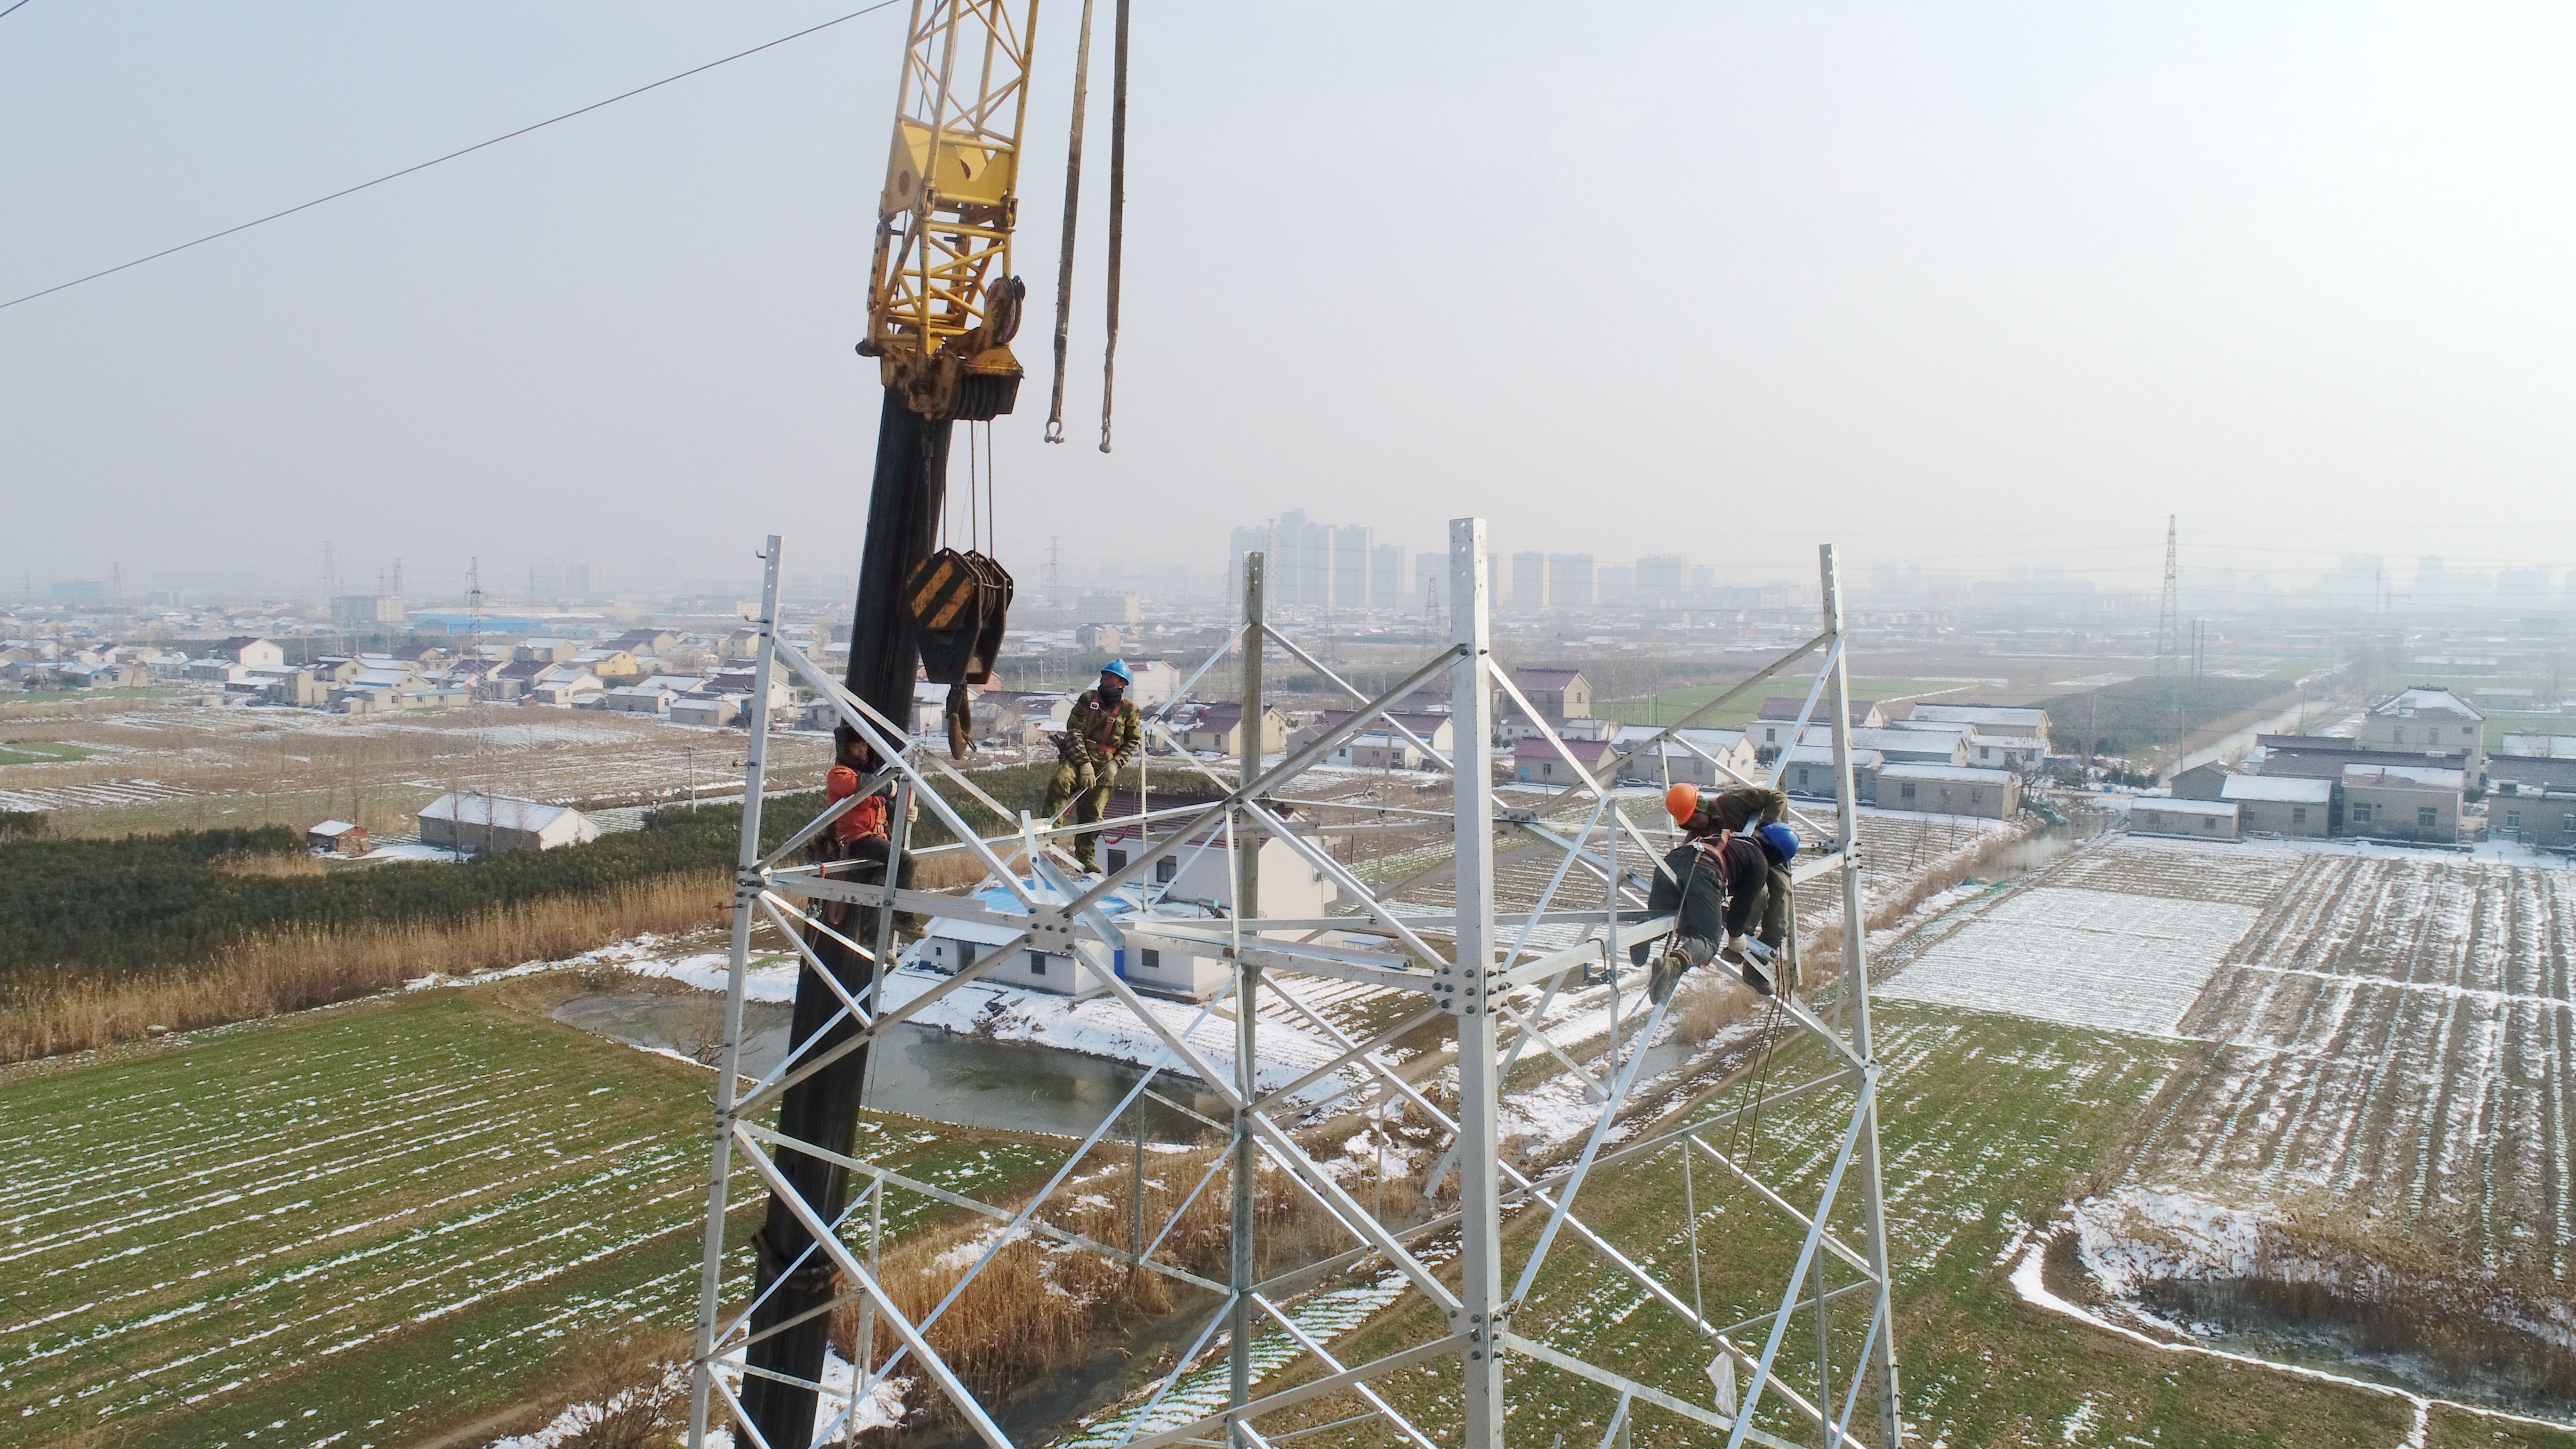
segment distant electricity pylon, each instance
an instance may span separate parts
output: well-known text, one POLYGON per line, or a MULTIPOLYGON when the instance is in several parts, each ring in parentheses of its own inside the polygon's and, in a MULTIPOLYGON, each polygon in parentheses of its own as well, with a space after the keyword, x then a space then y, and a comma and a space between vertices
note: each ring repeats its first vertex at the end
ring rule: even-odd
POLYGON ((2155 668, 2158 687, 2157 708, 2175 745, 2177 765, 2183 737, 2183 712, 2181 696, 2182 662, 2179 633, 2178 588, 2178 519, 2169 515, 2157 636, 2155 668))

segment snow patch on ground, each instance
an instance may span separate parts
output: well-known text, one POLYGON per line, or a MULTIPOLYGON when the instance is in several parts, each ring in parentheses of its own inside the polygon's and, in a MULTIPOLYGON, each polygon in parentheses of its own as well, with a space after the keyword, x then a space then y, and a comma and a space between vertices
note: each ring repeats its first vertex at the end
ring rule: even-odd
POLYGON ((2171 1036, 2232 945, 2259 916, 2251 906, 2058 887, 2038 887, 2022 891, 1957 929, 1877 990, 1882 997, 2005 1012, 2072 1025, 2171 1036))
POLYGON ((2123 1187, 2107 1197, 2088 1199, 2072 1210, 2083 1264, 2113 1297, 2127 1298, 2151 1281, 2249 1277, 2255 1270, 2262 1217, 2257 1211, 2231 1207, 2187 1195, 2163 1192, 2133 1185, 2123 1187))

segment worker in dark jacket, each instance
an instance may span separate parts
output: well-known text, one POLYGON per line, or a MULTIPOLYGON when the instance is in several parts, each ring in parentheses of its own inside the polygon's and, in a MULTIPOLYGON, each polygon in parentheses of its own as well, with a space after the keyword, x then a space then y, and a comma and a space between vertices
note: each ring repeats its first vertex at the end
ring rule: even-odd
MULTIPOLYGON (((1097 686, 1079 696, 1062 731, 1055 736, 1060 762, 1051 779, 1044 807, 1049 820, 1057 819, 1070 803, 1077 825, 1095 825, 1103 817, 1116 776, 1141 748, 1142 732, 1139 708, 1125 696, 1132 677, 1123 660, 1112 660, 1102 669, 1097 686)), ((1074 837, 1074 856, 1085 873, 1095 872, 1096 830, 1083 830, 1074 837)))
MULTIPOLYGON (((1666 810, 1687 838, 1664 859, 1650 890, 1648 908, 1654 914, 1674 913, 1677 919, 1670 946, 1651 961, 1650 998, 1659 1005, 1668 999, 1685 970, 1704 965, 1739 931, 1730 930, 1731 877, 1768 885, 1765 876, 1747 873, 1740 863, 1730 872, 1727 848, 1747 826, 1777 826, 1788 805, 1783 792, 1750 785, 1712 792, 1688 785, 1675 785, 1665 795, 1666 810)), ((1768 993, 1770 982, 1739 952, 1733 959, 1750 987, 1768 993)), ((1641 942, 1631 948, 1633 961, 1646 965, 1649 945, 1641 942)), ((1747 901, 1751 909, 1761 913, 1766 902, 1757 898, 1747 901)), ((1778 894, 1785 913, 1785 889, 1778 894)))

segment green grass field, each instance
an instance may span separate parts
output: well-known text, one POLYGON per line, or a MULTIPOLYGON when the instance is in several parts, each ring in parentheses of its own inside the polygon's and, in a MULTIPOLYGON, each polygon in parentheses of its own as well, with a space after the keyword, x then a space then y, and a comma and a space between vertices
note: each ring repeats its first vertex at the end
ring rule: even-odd
MULTIPOLYGON (((637 1317, 682 1326, 693 1316, 706 1169, 709 1073, 580 1033, 508 1000, 508 986, 365 1001, 80 1064, 12 1070, 0 1085, 0 1418, 12 1443, 153 1446, 395 1446, 510 1405, 541 1386, 559 1353, 598 1329, 637 1317)), ((991 1192, 1052 1158, 1005 1135, 879 1119, 863 1122, 861 1150, 958 1191, 991 1192)), ((752 1208, 734 1214, 737 1237, 756 1226, 758 1182, 747 1170, 736 1181, 752 1208)), ((909 1219, 932 1205, 899 1192, 888 1197, 889 1219, 909 1219)))
MULTIPOLYGON (((1597 702, 1596 714, 1624 723, 1670 724, 1734 686, 1712 685, 1663 692, 1655 696, 1597 702)), ((1766 695, 1803 696, 1814 680, 1812 672, 1795 673, 1776 677, 1697 723, 1709 728, 1739 728, 1755 717, 1766 695)), ((1900 699, 1930 695, 1961 687, 1954 681, 1855 677, 1849 682, 1853 698, 1876 700, 1900 699)))
MULTIPOLYGON (((1881 1005, 1881 1058, 1891 1069, 1882 1115, 1901 1360, 1911 1444, 1975 1445, 2344 1446, 2406 1443, 2413 1413, 2404 1401, 2202 1357, 2153 1351, 2025 1305, 2008 1282, 2014 1259, 2004 1251, 2018 1225, 2043 1221, 2099 1166, 2173 1064, 2167 1043, 1971 1012, 1881 1005)), ((1708 1403, 1707 1350, 1685 1324, 1570 1237, 1559 1240, 1514 1328, 1693 1402, 1708 1403)), ((1704 1158, 1694 1170, 1706 1312, 1724 1323, 1776 1308, 1782 1273, 1797 1251, 1796 1225, 1743 1190, 1728 1191, 1704 1158)), ((1689 1298, 1691 1273, 1678 1154, 1666 1153, 1588 1186, 1579 1206, 1595 1228, 1689 1298)), ((1604 1433, 1614 1397, 1586 1381, 1519 1360, 1510 1387, 1515 1442, 1591 1445, 1604 1433)), ((1795 1202, 1812 1203, 1846 1118, 1820 1110, 1776 1107, 1753 1149, 1757 1167, 1795 1202)), ((1434 1438, 1457 1431, 1455 1367, 1415 1369, 1380 1384, 1434 1438)), ((1438 1332, 1436 1316, 1411 1296, 1335 1351, 1348 1364, 1438 1332)), ((2576 1445, 2576 1436, 2504 1429, 2493 1421, 2436 1409, 2433 1444, 2576 1445)), ((1708 1443, 1706 1431, 1659 1410, 1641 1409, 1632 1423, 1635 1444, 1708 1443)), ((1815 1397, 1813 1317, 1798 1318, 1779 1362, 1808 1398, 1815 1397)), ((1533 1213, 1512 1226, 1505 1252, 1506 1277, 1514 1277, 1542 1221, 1533 1213)), ((1829 1351, 1847 1364, 1866 1325, 1866 1311, 1845 1314, 1829 1351)), ((1331 1397, 1302 1407, 1317 1426, 1358 1409, 1356 1402, 1331 1397)), ((1814 1056, 1776 1065, 1774 1086, 1814 1073, 1814 1056)), ((1832 1217, 1856 1241, 1858 1200, 1847 1196, 1832 1217)), ((1879 1441, 1865 1399, 1852 1426, 1879 1441)), ((1292 1410, 1262 1424, 1280 1434, 1298 1427, 1292 1410)), ((1796 1426, 1770 1410, 1762 1426, 1792 1436, 1796 1426)), ((1313 1371, 1302 1364, 1265 1385, 1279 1388, 1313 1371)), ((1301 1442, 1374 1442, 1329 1432, 1301 1442)))
POLYGON ((73 762, 89 758, 93 751, 78 745, 58 742, 28 740, 0 742, 0 765, 14 765, 73 762))

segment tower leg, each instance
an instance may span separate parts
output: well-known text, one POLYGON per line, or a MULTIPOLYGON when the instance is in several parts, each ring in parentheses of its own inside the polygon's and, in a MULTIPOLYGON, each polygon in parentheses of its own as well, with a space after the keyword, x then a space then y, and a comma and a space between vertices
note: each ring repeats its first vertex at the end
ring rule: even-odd
POLYGON ((1469 1334, 1463 1353, 1465 1449, 1501 1449, 1506 1419, 1499 1345, 1507 1325, 1500 1312, 1505 1291, 1500 1252, 1496 1023, 1484 995, 1494 959, 1491 763, 1492 704, 1489 616, 1484 521, 1467 517, 1451 521, 1451 590, 1457 642, 1468 650, 1452 670, 1457 946, 1454 995, 1460 1064, 1459 1151, 1461 1238, 1460 1310, 1467 1321, 1451 1326, 1469 1334))

